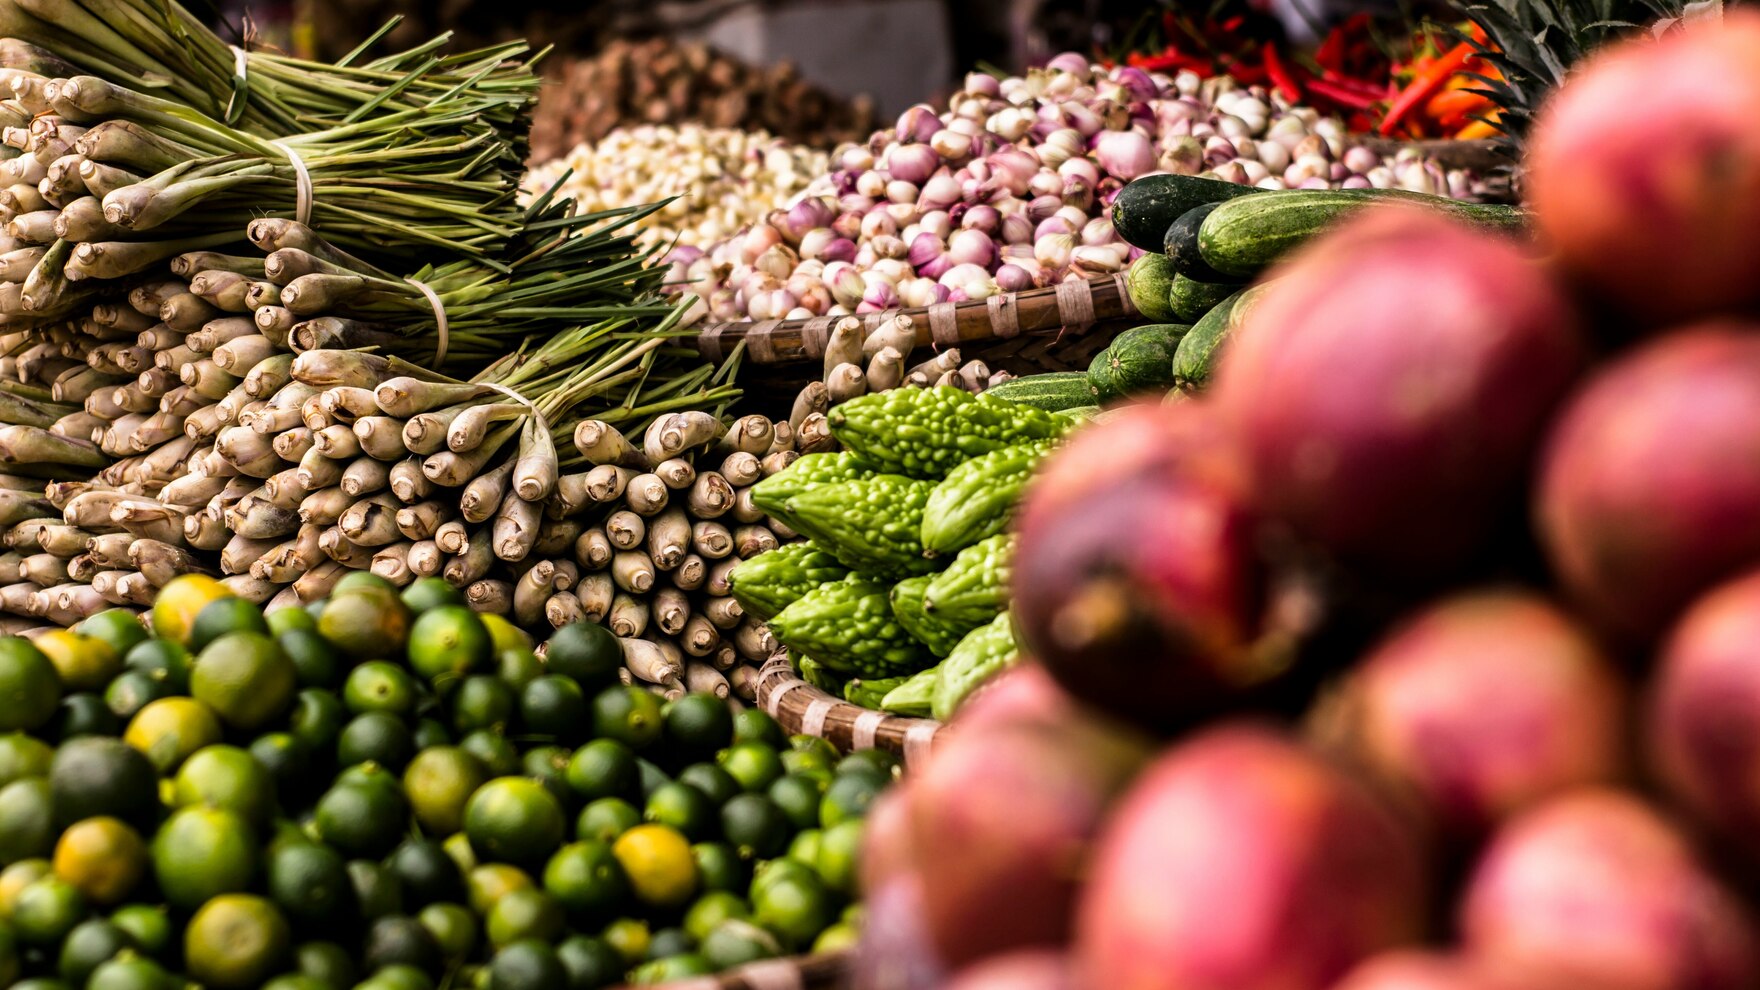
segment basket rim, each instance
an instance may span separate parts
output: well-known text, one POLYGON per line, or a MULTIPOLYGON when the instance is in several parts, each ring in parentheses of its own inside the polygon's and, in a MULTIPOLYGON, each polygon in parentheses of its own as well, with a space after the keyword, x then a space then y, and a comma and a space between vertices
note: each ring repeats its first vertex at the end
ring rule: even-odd
POLYGON ((806 734, 827 740, 842 752, 878 748, 900 755, 908 769, 920 764, 931 751, 945 724, 934 719, 897 715, 863 707, 832 696, 802 679, 788 658, 786 650, 780 650, 761 666, 756 691, 758 706, 778 721, 789 734, 806 734))

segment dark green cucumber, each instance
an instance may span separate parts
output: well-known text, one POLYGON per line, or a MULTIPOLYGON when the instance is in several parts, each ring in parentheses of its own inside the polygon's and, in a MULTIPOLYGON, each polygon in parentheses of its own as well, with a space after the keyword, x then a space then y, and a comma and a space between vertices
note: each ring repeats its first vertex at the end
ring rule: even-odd
POLYGON ((1159 322, 1171 321, 1174 317, 1170 304, 1171 285, 1175 276, 1170 259, 1162 254, 1152 252, 1143 254, 1128 269, 1126 283, 1130 300, 1140 314, 1147 319, 1159 322))
POLYGON ((1196 207, 1181 216, 1165 231, 1163 250, 1176 273, 1197 281, 1215 284, 1239 283, 1243 280, 1218 272, 1205 260, 1199 248, 1199 238, 1201 227, 1210 214, 1222 204, 1210 203, 1196 207))
POLYGON ((1180 175, 1163 174, 1142 177, 1127 184, 1114 199, 1111 216, 1115 230, 1127 242, 1146 251, 1160 251, 1165 231, 1173 222, 1195 206, 1216 202, 1260 191, 1255 188, 1221 180, 1180 175))
POLYGON ((1195 323, 1219 303, 1241 289, 1238 284, 1201 282, 1183 275, 1176 275, 1170 289, 1170 304, 1180 322, 1195 323))
POLYGON ((1182 340, 1171 363, 1176 386, 1189 391, 1200 388, 1206 384, 1229 342, 1238 331, 1252 309, 1261 298, 1267 285, 1261 284, 1234 294, 1201 319, 1182 340))
MULTIPOLYGON (((1466 222, 1501 230, 1517 231, 1526 227, 1527 214, 1518 207, 1469 203, 1402 190, 1368 189, 1342 189, 1338 190, 1275 190, 1217 205, 1202 221, 1196 239, 1199 255, 1214 270, 1239 279, 1254 276, 1297 247, 1366 206, 1390 202, 1406 203, 1438 209, 1466 222)), ((1186 271, 1175 258, 1175 269, 1186 271)))
POLYGON ((1093 404, 1096 396, 1085 372, 1055 372, 1028 376, 1009 380, 985 389, 984 394, 1054 412, 1093 404))
POLYGON ((1172 386, 1171 363, 1180 341, 1191 328, 1183 324, 1152 324, 1135 328, 1119 335, 1091 364, 1088 375, 1096 393, 1104 401, 1154 391, 1163 391, 1172 386))

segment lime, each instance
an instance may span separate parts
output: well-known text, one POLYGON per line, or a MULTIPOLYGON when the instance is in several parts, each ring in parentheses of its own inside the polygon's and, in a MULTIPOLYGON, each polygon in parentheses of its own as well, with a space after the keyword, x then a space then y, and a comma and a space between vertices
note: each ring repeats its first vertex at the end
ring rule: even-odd
POLYGON ((490 613, 483 613, 478 615, 490 635, 494 654, 498 656, 505 651, 518 649, 531 650, 535 644, 531 636, 501 615, 490 613))
POLYGON ((885 786, 883 782, 866 773, 842 773, 833 782, 820 802, 820 820, 823 826, 829 828, 842 822, 863 817, 874 800, 885 786))
POLYGON ((565 774, 572 753, 566 748, 552 745, 541 745, 527 750, 521 758, 521 772, 542 784, 565 807, 575 802, 576 796, 566 783, 565 774))
POLYGON ((553 943, 561 934, 565 925, 562 908, 554 898, 540 889, 522 889, 510 892, 497 900, 491 907, 485 921, 486 934, 491 945, 501 947, 523 939, 534 938, 553 943))
POLYGON ((46 731, 47 736, 63 741, 84 736, 119 736, 122 731, 121 722, 101 695, 89 692, 76 692, 63 697, 46 731))
POLYGON ((450 745, 452 739, 450 730, 438 719, 425 717, 418 720, 412 735, 417 750, 450 745))
POLYGON ((125 742, 143 754, 162 775, 172 772, 193 752, 221 740, 222 730, 216 713, 201 701, 187 697, 166 697, 148 703, 131 719, 123 736, 125 742))
POLYGON ((588 802, 576 820, 576 837, 582 841, 593 840, 611 842, 626 831, 641 823, 641 812, 623 798, 607 797, 588 802))
POLYGON ((9 920, 19 892, 37 880, 53 874, 52 865, 47 858, 32 858, 17 861, 0 870, 0 921, 9 920))
POLYGON ((552 856, 543 873, 543 886, 565 910, 589 915, 604 914, 616 908, 628 894, 628 884, 609 844, 601 841, 575 841, 564 846, 552 856))
POLYGON ((726 969, 780 956, 783 950, 775 935, 744 918, 730 918, 718 925, 702 940, 701 953, 716 969, 726 969))
POLYGON ((392 915, 376 919, 367 932, 363 954, 364 967, 374 972, 374 979, 382 981, 388 968, 409 968, 420 974, 439 971, 443 962, 439 945, 432 935, 416 918, 402 915, 392 915))
POLYGON ((649 961, 665 959, 693 951, 696 943, 683 928, 663 928, 652 933, 647 953, 649 961))
POLYGON ((313 753, 325 753, 333 748, 347 719, 346 708, 333 692, 319 688, 307 688, 299 691, 288 723, 290 733, 313 753))
POLYGON ((855 894, 858 871, 858 859, 863 838, 864 824, 859 818, 841 822, 824 830, 815 866, 818 873, 832 891, 849 896, 855 894))
MULTIPOLYGON (((84 985, 85 990, 182 990, 185 982, 170 973, 157 961, 128 954, 124 954, 98 966, 84 985)), ((20 984, 17 990, 24 990, 24 984, 20 984)))
POLYGON ((622 918, 607 925, 600 936, 622 959, 626 967, 635 965, 647 958, 647 952, 651 937, 648 925, 645 921, 632 918, 622 918))
POLYGON ((84 986, 98 967, 124 951, 134 948, 128 933, 108 920, 93 918, 82 922, 71 930, 62 942, 58 965, 60 976, 74 986, 84 986))
POLYGON ((402 835, 407 811, 400 789, 396 787, 338 783, 325 792, 316 806, 314 820, 319 837, 349 855, 379 857, 395 847, 402 835))
POLYGON ((182 694, 187 691, 189 671, 192 659, 188 651, 178 643, 165 639, 149 639, 129 649, 124 656, 125 670, 141 673, 163 684, 171 694, 182 694))
POLYGON ((407 716, 414 711, 417 700, 415 680, 403 668, 386 661, 369 661, 356 666, 344 681, 343 702, 352 713, 383 712, 398 716, 407 716))
MULTIPOLYGON (((335 590, 318 619, 318 632, 344 655, 358 661, 395 657, 403 654, 412 619, 409 609, 389 586, 376 587, 363 584, 335 590)), ((351 577, 365 572, 352 572, 351 577)))
POLYGON ((275 789, 286 792, 300 788, 310 780, 309 774, 312 758, 311 752, 290 733, 266 733, 251 742, 249 754, 263 769, 275 789))
POLYGON ((566 782, 581 798, 590 801, 605 797, 634 798, 640 791, 640 777, 634 752, 625 744, 615 739, 596 739, 580 747, 572 757, 565 773, 566 782))
POLYGON ((418 920, 434 939, 444 960, 451 962, 463 959, 470 955, 477 943, 478 923, 477 916, 461 904, 444 902, 429 904, 420 911, 418 920))
POLYGON ((466 805, 464 824, 466 833, 478 855, 488 860, 532 864, 544 862, 561 843, 564 831, 563 811, 555 797, 538 782, 526 778, 502 777, 487 782, 474 793, 466 805))
POLYGON ((575 622, 556 629, 546 643, 545 665, 549 673, 573 678, 584 690, 593 691, 616 683, 623 660, 622 648, 617 639, 605 626, 591 622, 575 622))
POLYGON ((815 869, 820 858, 823 841, 823 831, 817 828, 809 828, 798 832, 793 838, 785 854, 788 859, 815 869))
POLYGON ((692 846, 692 855, 702 879, 703 890, 726 891, 743 893, 749 887, 751 878, 749 862, 741 859, 737 851, 730 844, 719 843, 699 843, 692 846))
POLYGON ((522 766, 517 748, 497 730, 480 730, 470 733, 460 740, 459 747, 482 762, 492 777, 516 776, 522 766))
POLYGON ((172 928, 166 909, 160 906, 141 904, 129 904, 116 909, 111 916, 111 921, 128 933, 133 943, 138 950, 149 955, 160 956, 170 944, 172 928))
POLYGON ((473 670, 486 668, 493 658, 494 647, 489 630, 477 613, 460 603, 441 603, 422 612, 410 629, 407 652, 410 667, 419 675, 439 685, 464 676, 473 670))
POLYGON ((496 677, 488 675, 474 675, 465 678, 450 695, 448 702, 452 715, 452 727, 461 735, 480 730, 502 730, 512 720, 517 704, 517 698, 510 686, 496 677))
MULTIPOLYGON (((752 919, 775 934, 788 946, 801 950, 813 944, 813 939, 837 918, 833 896, 812 870, 785 870, 768 878, 762 870, 752 884, 752 919)), ((771 867, 779 866, 788 861, 778 859, 771 867)))
POLYGON ((0 731, 35 730, 48 721, 61 697, 61 686, 55 667, 44 654, 23 637, 0 637, 0 731))
POLYGON ((0 787, 26 777, 47 776, 55 750, 46 743, 22 732, 11 732, 0 736, 0 787))
POLYGON ((296 629, 279 632, 275 638, 294 665, 297 683, 302 687, 334 688, 343 676, 343 662, 333 647, 314 629, 296 629))
POLYGON ((270 635, 269 625, 257 606, 242 598, 220 598, 208 603, 198 611, 191 626, 186 645, 191 652, 199 654, 203 649, 223 636, 231 633, 248 632, 270 635))
POLYGON ((26 777, 0 788, 0 864, 12 864, 48 856, 55 845, 57 833, 53 813, 52 787, 47 779, 36 777, 26 777))
POLYGON ((527 939, 502 947, 490 961, 487 972, 487 990, 567 990, 567 973, 553 948, 545 942, 535 939, 527 939))
POLYGON ((258 866, 259 850, 248 823, 234 812, 208 807, 185 807, 173 813, 154 837, 151 848, 155 876, 166 900, 177 907, 192 908, 217 895, 248 889, 258 866))
POLYGON ((727 701, 705 692, 686 695, 668 704, 664 712, 666 732, 669 741, 681 753, 702 758, 709 757, 732 742, 733 732, 733 714, 727 701))
POLYGON ((379 968, 365 981, 356 985, 355 990, 435 990, 435 983, 428 974, 415 966, 404 964, 394 964, 379 968))
POLYGON ((632 685, 615 685, 600 692, 593 700, 593 733, 595 737, 616 739, 639 751, 659 739, 663 727, 663 719, 659 698, 643 688, 632 685))
POLYGON ((559 675, 546 675, 535 678, 525 685, 521 693, 520 712, 526 732, 571 742, 582 736, 590 723, 589 706, 580 686, 570 678, 559 675))
POLYGON ((744 859, 769 859, 781 854, 786 848, 793 831, 790 821, 779 806, 764 795, 747 793, 735 797, 721 808, 721 827, 726 841, 733 845, 744 859))
POLYGON ((742 742, 723 750, 718 757, 718 762, 740 785, 746 792, 761 792, 766 790, 778 779, 783 776, 784 771, 778 751, 773 747, 762 743, 742 742))
POLYGON ((295 949, 295 963, 299 974, 320 980, 329 987, 340 988, 352 987, 356 982, 356 968, 350 954, 337 943, 322 941, 311 941, 302 944, 295 949))
POLYGON ((644 810, 644 820, 668 826, 678 831, 690 839, 701 840, 713 833, 715 822, 715 806, 708 796, 690 784, 671 782, 659 788, 649 797, 644 810))
POLYGON ((332 781, 332 786, 366 786, 402 795, 398 776, 376 762, 365 761, 358 764, 351 765, 341 770, 332 781))
POLYGON ((88 916, 89 908, 84 898, 72 884, 50 874, 35 880, 20 890, 14 902, 10 920, 18 940, 27 944, 52 946, 88 916))
MULTIPOLYGON (((419 578, 404 589, 400 596, 407 607, 418 616, 438 607, 449 605, 462 605, 464 601, 463 593, 439 576, 419 578)), ((415 634, 412 629, 412 643, 415 634)))
POLYGON ((352 888, 344 858, 325 843, 295 841, 281 844, 270 851, 267 866, 267 888, 269 896, 288 916, 301 921, 322 921, 345 909, 349 903, 352 888))
POLYGON ((623 959, 605 939, 582 935, 574 935, 562 941, 556 948, 556 953, 567 975, 568 990, 596 990, 601 987, 613 986, 623 980, 625 967, 623 959))
POLYGON ((825 789, 817 778, 798 773, 791 773, 774 781, 766 793, 770 799, 783 813, 794 830, 817 827, 820 819, 819 806, 825 789))
POLYGON ((684 929, 696 943, 700 943, 721 923, 730 919, 748 919, 750 911, 743 897, 730 891, 722 890, 710 890, 698 898, 686 912, 682 923, 684 929))
POLYGON ((101 816, 77 822, 62 833, 56 845, 52 862, 57 876, 71 884, 92 904, 109 905, 121 902, 138 883, 145 872, 147 855, 145 843, 134 829, 116 818, 101 816))
POLYGON ((469 843, 468 837, 461 830, 448 836, 442 843, 442 847, 463 874, 467 875, 480 865, 469 843))
POLYGON ((839 776, 857 772, 866 772, 874 775, 882 782, 889 781, 903 769, 896 756, 883 750, 875 749, 856 750, 843 758, 834 769, 839 776))
POLYGON ((827 768, 833 767, 842 757, 836 748, 826 739, 806 734, 796 734, 788 738, 787 752, 799 753, 820 758, 825 761, 827 768))
POLYGON ((257 826, 266 824, 274 804, 274 783, 265 768, 246 750, 227 745, 207 746, 191 755, 182 765, 175 777, 174 796, 176 806, 205 805, 232 811, 257 826))
POLYGON ((265 618, 270 633, 278 638, 284 634, 295 630, 312 632, 316 632, 316 618, 305 608, 290 607, 282 608, 266 613, 265 618))
POLYGON ((414 756, 415 750, 413 735, 407 724, 397 716, 387 712, 370 711, 356 716, 343 727, 337 742, 337 758, 339 765, 350 766, 371 761, 399 773, 414 756))
POLYGON ((286 921, 272 903, 261 897, 245 894, 224 894, 203 904, 192 917, 185 932, 185 960, 190 976, 208 986, 222 990, 244 990, 260 985, 281 968, 290 950, 290 931, 286 921))
POLYGON ((186 642, 198 613, 209 603, 217 599, 230 596, 231 592, 215 578, 197 574, 184 574, 176 577, 157 591, 151 611, 151 622, 154 635, 180 643, 186 642))
POLYGON ((119 720, 127 721, 148 703, 171 694, 171 688, 147 674, 137 671, 125 670, 109 683, 103 694, 105 705, 119 720))
POLYGON ((190 691, 192 696, 210 706, 226 725, 248 731, 260 728, 284 713, 292 703, 297 688, 294 664, 277 642, 265 633, 248 632, 226 633, 200 652, 191 672, 190 691))
POLYGON ((612 849, 624 872, 637 899, 648 905, 661 908, 682 906, 695 894, 700 879, 689 843, 678 830, 659 824, 642 824, 617 837, 612 849))
MULTIPOLYGON (((314 977, 302 974, 284 974, 271 979, 268 983, 264 984, 262 990, 331 990, 330 984, 314 977)), ((298 609, 283 609, 282 611, 302 611, 298 609)))
POLYGON ((67 629, 56 629, 40 635, 33 641, 33 645, 50 660, 63 688, 70 691, 101 691, 122 668, 121 656, 104 641, 84 636, 67 629))
POLYGON ((715 971, 705 957, 694 953, 683 953, 651 961, 635 968, 630 975, 631 984, 637 986, 654 986, 687 979, 693 977, 710 975, 715 971))
POLYGON ((653 762, 638 756, 636 762, 643 798, 651 797, 653 793, 663 786, 673 782, 671 776, 653 762))
POLYGON ((740 783, 716 763, 697 763, 686 767, 679 772, 676 779, 681 783, 689 784, 704 792, 717 807, 741 792, 740 783))
POLYGON ((396 877, 381 864, 368 860, 352 860, 347 865, 348 877, 352 888, 359 918, 367 921, 402 913, 402 896, 401 887, 396 877))
POLYGON ((491 863, 479 866, 468 872, 466 882, 470 907, 479 915, 486 915, 496 901, 514 891, 532 889, 536 886, 532 878, 518 867, 502 863, 491 863))
POLYGON ((779 749, 787 745, 786 736, 781 727, 772 717, 760 709, 748 708, 736 713, 734 717, 733 739, 734 743, 757 742, 779 749))
POLYGON ((331 588, 331 596, 335 597, 361 589, 376 591, 397 591, 396 587, 390 581, 369 571, 354 570, 345 575, 331 588))
POLYGON ((77 634, 105 642, 117 656, 125 656, 131 649, 149 639, 149 634, 137 615, 128 609, 112 608, 97 613, 75 625, 73 629, 77 634))
POLYGON ((482 762, 465 750, 455 747, 433 747, 420 751, 409 764, 403 775, 404 790, 417 820, 425 831, 432 835, 445 836, 458 832, 463 826, 464 810, 471 794, 488 779, 488 773, 482 762))
POLYGON ((461 871, 439 842, 431 839, 411 838, 400 844, 387 861, 386 866, 400 881, 408 908, 418 908, 434 902, 459 900, 464 894, 464 883, 461 871))
POLYGON ((109 815, 134 823, 143 822, 158 809, 157 777, 152 764, 137 750, 116 739, 101 737, 85 737, 61 744, 51 763, 50 776, 57 822, 68 824, 86 818, 109 815))
POLYGON ((528 684, 544 674, 543 663, 530 646, 516 646, 498 651, 496 655, 496 676, 502 681, 510 685, 517 691, 522 690, 528 684))

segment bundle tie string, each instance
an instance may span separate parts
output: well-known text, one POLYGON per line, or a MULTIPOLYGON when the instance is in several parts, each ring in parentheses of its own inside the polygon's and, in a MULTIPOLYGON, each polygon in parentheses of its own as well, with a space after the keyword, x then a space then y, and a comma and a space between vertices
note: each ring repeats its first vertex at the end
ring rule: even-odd
MULTIPOLYGON (((303 226, 310 226, 314 189, 311 175, 301 155, 283 140, 273 140, 269 142, 282 151, 295 171, 296 185, 296 221, 303 226)), ((240 94, 248 92, 248 63, 246 50, 238 45, 229 46, 235 55, 234 72, 237 83, 233 99, 236 103, 240 94)), ((235 113, 230 104, 227 113, 229 124, 235 113)))
POLYGON ((438 341, 434 361, 435 369, 438 369, 448 352, 449 338, 449 327, 447 315, 442 301, 438 294, 426 284, 413 278, 405 277, 405 281, 419 290, 430 303, 436 320, 438 341))

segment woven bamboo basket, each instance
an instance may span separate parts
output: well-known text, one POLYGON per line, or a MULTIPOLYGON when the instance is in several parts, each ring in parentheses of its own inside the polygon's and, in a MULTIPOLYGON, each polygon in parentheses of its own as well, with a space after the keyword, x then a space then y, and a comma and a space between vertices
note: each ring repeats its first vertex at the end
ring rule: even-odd
MULTIPOLYGON (((1092 357, 1110 341, 1111 333, 1096 332, 1096 328, 1138 317, 1129 297, 1123 272, 973 301, 939 304, 922 309, 892 310, 860 315, 866 333, 901 315, 911 318, 916 328, 916 347, 957 347, 970 357, 982 357, 990 366, 1020 373, 1085 369, 1092 357)), ((743 340, 747 360, 758 365, 786 365, 817 361, 823 357, 832 326, 843 317, 826 316, 809 319, 714 323, 702 326, 697 335, 697 347, 707 360, 720 362, 743 340)))
POLYGON ((851 955, 845 951, 762 961, 735 968, 712 976, 698 977, 666 984, 667 990, 833 990, 841 985, 851 955))
POLYGON ((800 679, 785 651, 779 651, 761 668, 756 689, 758 704, 790 734, 805 734, 825 739, 843 752, 875 747, 899 755, 909 768, 927 757, 943 725, 934 719, 904 717, 864 708, 834 697, 800 679))

